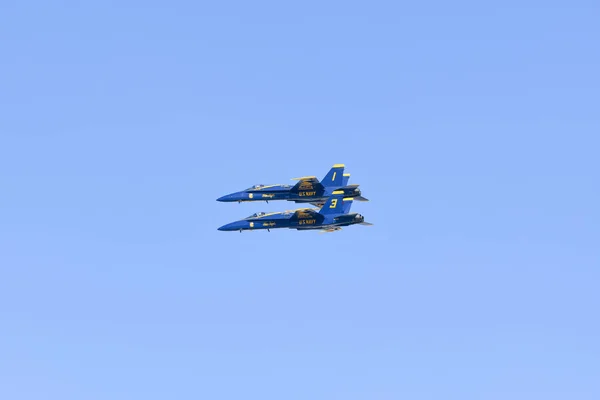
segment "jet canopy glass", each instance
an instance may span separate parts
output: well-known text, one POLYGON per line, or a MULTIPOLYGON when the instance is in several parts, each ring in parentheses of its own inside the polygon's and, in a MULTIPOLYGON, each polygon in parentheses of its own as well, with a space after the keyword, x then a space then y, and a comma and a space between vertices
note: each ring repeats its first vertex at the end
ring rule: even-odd
MULTIPOLYGON (((261 189, 267 187, 267 185, 261 184, 257 184, 252 186, 245 190, 254 190, 261 189)), ((284 184, 280 184, 278 185, 270 185, 269 187, 275 186, 279 186, 283 188, 291 188, 291 185, 284 184)))
POLYGON ((247 219, 251 218, 255 218, 263 216, 267 213, 263 212, 258 212, 253 214, 248 217, 247 218, 247 219))

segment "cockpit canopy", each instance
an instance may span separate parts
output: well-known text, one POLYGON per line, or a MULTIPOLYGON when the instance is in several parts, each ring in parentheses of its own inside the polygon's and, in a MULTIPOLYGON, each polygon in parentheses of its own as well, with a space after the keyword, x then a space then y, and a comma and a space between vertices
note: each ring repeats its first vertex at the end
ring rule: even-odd
MULTIPOLYGON (((261 184, 257 184, 245 190, 259 190, 263 188, 267 187, 267 185, 261 184)), ((285 188, 291 188, 291 185, 283 184, 280 184, 276 185, 269 185, 268 187, 270 188, 280 186, 278 187, 285 188)))
POLYGON ((262 184, 257 184, 245 190, 247 190, 260 189, 264 187, 266 185, 262 184))
POLYGON ((255 213, 246 218, 246 219, 262 217, 263 216, 267 213, 264 212, 257 212, 259 213, 255 213))

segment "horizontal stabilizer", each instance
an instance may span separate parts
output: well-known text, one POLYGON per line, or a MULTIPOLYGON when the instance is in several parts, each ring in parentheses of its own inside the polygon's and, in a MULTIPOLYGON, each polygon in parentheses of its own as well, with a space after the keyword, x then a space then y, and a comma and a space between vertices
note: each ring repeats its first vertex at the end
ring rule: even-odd
POLYGON ((359 224, 363 225, 368 226, 373 226, 373 224, 368 222, 362 222, 359 224))
POLYGON ((370 200, 362 196, 358 196, 353 198, 358 201, 362 201, 365 202, 370 200))

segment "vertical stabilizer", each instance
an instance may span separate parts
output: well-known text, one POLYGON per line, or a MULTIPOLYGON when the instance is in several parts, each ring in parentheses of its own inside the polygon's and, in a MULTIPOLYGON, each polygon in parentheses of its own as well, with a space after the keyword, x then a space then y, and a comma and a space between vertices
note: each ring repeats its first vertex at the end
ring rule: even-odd
POLYGON ((344 174, 344 164, 335 164, 323 179, 320 183, 325 187, 339 187, 343 186, 344 174))
POLYGON ((334 191, 331 197, 329 197, 320 210, 319 213, 323 215, 334 214, 344 214, 349 213, 352 202, 352 198, 344 198, 344 191, 334 191))

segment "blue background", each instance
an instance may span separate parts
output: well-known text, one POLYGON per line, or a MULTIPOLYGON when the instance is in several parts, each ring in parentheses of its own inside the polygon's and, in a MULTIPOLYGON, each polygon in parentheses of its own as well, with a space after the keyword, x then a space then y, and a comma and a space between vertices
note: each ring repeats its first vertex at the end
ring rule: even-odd
POLYGON ((0 7, 0 394, 2 399, 446 399, 600 399, 600 294, 599 131, 600 10, 594 1, 422 2, 259 2, 129 1, 6 1, 0 7), (330 234, 284 230, 243 233, 218 232, 215 228, 255 212, 295 208, 289 203, 221 204, 214 199, 257 183, 290 183, 289 178, 305 175, 323 176, 333 163, 344 163, 370 202, 353 205, 374 227, 355 226, 330 234))

